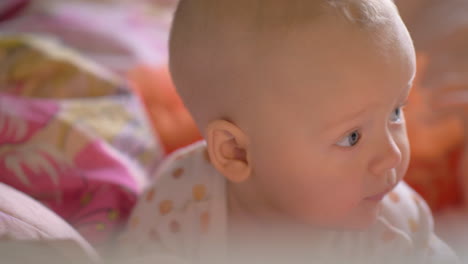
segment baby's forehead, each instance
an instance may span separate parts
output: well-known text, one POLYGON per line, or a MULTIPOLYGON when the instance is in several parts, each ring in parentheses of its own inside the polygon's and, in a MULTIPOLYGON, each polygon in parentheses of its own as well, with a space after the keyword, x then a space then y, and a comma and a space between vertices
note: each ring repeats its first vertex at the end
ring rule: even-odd
MULTIPOLYGON (((182 0, 175 15, 170 44, 170 59, 171 69, 178 91, 196 119, 207 120, 212 117, 207 113, 218 112, 228 113, 240 102, 254 104, 256 98, 252 93, 263 94, 267 91, 271 93, 271 86, 279 86, 274 80, 284 80, 282 86, 287 86, 288 76, 295 79, 296 73, 286 74, 281 67, 281 60, 273 61, 281 56, 310 64, 294 64, 298 67, 316 67, 319 62, 303 55, 314 48, 319 55, 325 41, 320 40, 329 38, 331 29, 345 26, 356 29, 352 32, 369 32, 395 18, 396 11, 391 0, 236 0, 182 0), (276 72, 267 71, 269 64, 274 64, 276 72), (325 28, 321 32, 310 30, 316 26, 325 28), (306 47, 297 53, 296 46, 306 47), (218 99, 207 102, 206 96, 218 99), (298 38, 289 38, 289 36, 301 36, 298 38), (318 47, 318 43, 322 43, 322 47, 318 47), (260 81, 262 86, 256 86, 260 81), (306 39, 307 43, 302 42, 306 39)), ((326 76, 330 76, 338 69, 331 67, 326 76)), ((339 39, 340 45, 348 40, 339 39)))

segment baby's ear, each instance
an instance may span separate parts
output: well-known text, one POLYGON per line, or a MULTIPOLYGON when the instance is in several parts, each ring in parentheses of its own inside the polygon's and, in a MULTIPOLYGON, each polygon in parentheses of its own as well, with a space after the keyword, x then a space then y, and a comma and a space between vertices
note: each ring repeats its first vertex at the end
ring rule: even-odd
POLYGON ((248 139, 246 134, 242 130, 232 123, 224 120, 215 120, 208 125, 206 129, 206 133, 207 147, 211 162, 215 168, 229 180, 237 183, 242 182, 249 178, 251 174, 251 164, 248 158, 249 157, 248 148, 248 139))

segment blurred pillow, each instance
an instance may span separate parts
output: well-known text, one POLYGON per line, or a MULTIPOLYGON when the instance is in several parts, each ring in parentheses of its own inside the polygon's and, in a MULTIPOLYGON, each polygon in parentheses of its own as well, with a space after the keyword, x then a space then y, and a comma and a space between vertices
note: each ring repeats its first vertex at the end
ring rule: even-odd
MULTIPOLYGON (((80 256, 84 259, 99 259, 96 253, 91 247, 74 229, 58 216, 43 206, 26 195, 10 187, 0 183, 0 242, 1 262, 5 261, 5 255, 12 254, 4 250, 9 248, 13 249, 17 246, 26 241, 34 245, 34 241, 39 242, 43 245, 47 245, 50 253, 61 254, 64 256, 80 256)), ((23 252, 19 254, 28 254, 29 252, 23 252)))

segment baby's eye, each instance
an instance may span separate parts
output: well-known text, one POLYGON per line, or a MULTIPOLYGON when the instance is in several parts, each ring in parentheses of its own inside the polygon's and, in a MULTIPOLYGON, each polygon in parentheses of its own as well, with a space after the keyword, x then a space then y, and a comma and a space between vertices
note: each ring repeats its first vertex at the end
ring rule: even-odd
POLYGON ((395 109, 392 113, 390 119, 391 122, 400 122, 402 117, 402 107, 399 107, 395 109))
POLYGON ((351 147, 357 144, 359 141, 361 137, 360 133, 357 131, 353 131, 341 140, 335 144, 339 145, 337 146, 346 147, 351 147))

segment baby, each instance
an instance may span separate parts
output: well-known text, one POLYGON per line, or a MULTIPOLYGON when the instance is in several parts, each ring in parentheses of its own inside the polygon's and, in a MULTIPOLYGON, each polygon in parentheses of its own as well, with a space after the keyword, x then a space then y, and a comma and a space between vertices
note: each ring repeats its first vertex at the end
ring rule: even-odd
POLYGON ((457 259, 449 248, 434 234, 432 216, 425 202, 402 181, 409 163, 409 150, 403 110, 415 72, 415 56, 412 41, 391 0, 235 0, 182 0, 175 15, 170 42, 170 68, 177 88, 206 140, 174 153, 160 169, 153 184, 142 197, 134 212, 123 240, 137 247, 140 251, 175 255, 192 262, 237 263, 244 261, 255 263, 292 261, 296 263, 393 263, 404 259, 406 263, 456 263, 457 259))

